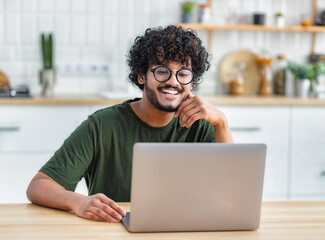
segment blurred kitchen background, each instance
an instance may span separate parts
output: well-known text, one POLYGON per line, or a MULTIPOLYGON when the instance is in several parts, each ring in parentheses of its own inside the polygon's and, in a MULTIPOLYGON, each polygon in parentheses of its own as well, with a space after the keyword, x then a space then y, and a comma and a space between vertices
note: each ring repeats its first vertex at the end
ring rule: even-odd
MULTIPOLYGON (((196 91, 225 113, 233 136, 236 143, 266 143, 268 147, 265 172, 263 200, 325 200, 325 83, 324 70, 325 48, 325 0, 194 0, 184 6, 185 0, 0 0, 0 190, 0 203, 11 202, 28 202, 25 192, 29 182, 39 169, 54 153, 77 126, 95 111, 121 102, 140 93, 127 81, 128 71, 126 56, 136 36, 143 34, 146 28, 176 24, 195 29, 212 55, 211 69, 205 74, 203 82, 196 91), (183 11, 192 11, 192 18, 184 15, 183 11)), ((88 194, 83 180, 76 191, 88 194)))
MULTIPOLYGON (((127 81, 128 69, 126 63, 126 54, 136 36, 143 33, 148 27, 164 26, 170 24, 179 24, 181 20, 181 4, 184 0, 42 0, 0 0, 0 68, 8 77, 12 86, 23 84, 29 85, 32 95, 38 95, 41 90, 38 78, 38 73, 42 67, 40 33, 54 33, 54 64, 57 70, 57 82, 55 88, 55 94, 97 94, 101 92, 134 92, 133 88, 127 81)), ((312 33, 308 32, 274 31, 233 31, 213 31, 210 52, 213 56, 211 69, 205 76, 199 91, 206 94, 223 93, 227 91, 221 81, 219 75, 219 67, 222 59, 231 52, 242 49, 248 50, 258 54, 267 52, 274 60, 278 54, 284 55, 286 59, 301 63, 307 62, 312 50, 312 33)), ((306 16, 312 18, 313 10, 312 0, 217 0, 212 1, 210 23, 220 25, 253 24, 253 13, 265 13, 265 26, 275 26, 274 15, 280 11, 285 17, 285 25, 300 25, 301 17, 306 16)), ((325 53, 325 34, 318 33, 314 47, 316 53, 325 53)), ((194 22, 198 22, 200 5, 207 3, 203 0, 195 0, 194 22)), ((196 30, 208 49, 209 43, 209 32, 205 30, 196 30)), ((317 11, 319 15, 325 8, 325 0, 317 0, 317 11)))

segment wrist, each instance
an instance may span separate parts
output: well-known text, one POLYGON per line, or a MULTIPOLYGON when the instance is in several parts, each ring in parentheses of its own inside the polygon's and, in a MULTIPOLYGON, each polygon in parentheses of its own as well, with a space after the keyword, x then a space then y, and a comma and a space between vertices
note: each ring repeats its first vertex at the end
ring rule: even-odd
POLYGON ((83 195, 78 193, 72 192, 70 192, 68 198, 67 205, 70 211, 76 212, 76 208, 77 208, 82 199, 82 198, 87 197, 83 195))
POLYGON ((220 117, 219 115, 218 120, 213 126, 216 130, 228 129, 229 128, 228 125, 227 121, 223 113, 220 113, 220 117))

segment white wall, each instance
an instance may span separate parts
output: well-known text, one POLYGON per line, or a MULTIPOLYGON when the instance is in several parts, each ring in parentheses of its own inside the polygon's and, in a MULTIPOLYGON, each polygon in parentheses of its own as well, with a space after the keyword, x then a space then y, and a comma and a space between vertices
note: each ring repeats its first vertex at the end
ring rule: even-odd
MULTIPOLYGON (((56 46, 55 51, 55 61, 59 71, 58 83, 56 87, 56 93, 60 94, 71 93, 96 93, 102 91, 127 91, 130 85, 127 81, 126 53, 135 37, 143 32, 148 27, 178 23, 180 18, 179 7, 181 0, 0 0, 0 69, 9 75, 12 85, 25 83, 31 86, 33 93, 38 93, 40 89, 38 82, 38 72, 41 67, 39 33, 51 31, 55 33, 56 46), (97 67, 98 71, 90 70, 93 66, 97 67), (104 71, 107 66, 109 71, 104 71)), ((236 31, 223 31, 214 33, 214 40, 212 50, 213 58, 211 71, 206 76, 201 89, 207 92, 222 92, 221 85, 216 83, 218 66, 221 59, 230 51, 243 48, 253 50, 257 52, 263 48, 268 50, 274 56, 279 53, 284 53, 290 60, 303 61, 311 51, 311 33, 291 33, 236 31)), ((252 12, 265 11, 268 17, 267 24, 273 25, 273 16, 276 11, 284 12, 288 24, 297 25, 302 14, 311 16, 312 8, 312 0, 213 0, 213 23, 224 24, 231 20, 226 16, 233 15, 232 21, 237 21, 239 17, 246 22, 250 24, 252 12)), ((318 33, 316 44, 316 52, 325 53, 325 33, 318 33)), ((207 32, 199 31, 199 35, 204 41, 207 47, 207 32)), ((325 10, 325 0, 318 0, 319 10, 325 10)), ((197 0, 196 2, 203 4, 204 0, 197 0)))

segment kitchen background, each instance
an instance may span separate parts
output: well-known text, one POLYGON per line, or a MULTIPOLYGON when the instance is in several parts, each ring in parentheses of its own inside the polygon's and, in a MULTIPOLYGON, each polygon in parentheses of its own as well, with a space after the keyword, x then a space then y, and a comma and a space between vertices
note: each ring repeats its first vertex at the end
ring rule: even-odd
MULTIPOLYGON (((133 87, 126 81, 128 73, 125 56, 135 37, 143 33, 146 28, 155 26, 180 23, 181 15, 180 5, 184 0, 44 0, 0 0, 0 69, 9 76, 11 85, 27 84, 34 95, 39 94, 41 88, 38 82, 38 72, 41 68, 40 37, 41 32, 53 32, 55 40, 55 65, 58 71, 58 77, 55 89, 55 94, 96 94, 100 92, 134 92, 133 87)), ((298 62, 306 61, 311 52, 312 34, 307 32, 228 31, 214 31, 211 52, 213 56, 211 69, 205 76, 204 81, 199 90, 203 93, 224 93, 225 89, 219 78, 218 71, 220 61, 230 52, 241 49, 248 49, 258 54, 265 49, 273 57, 280 53, 284 54, 286 58, 298 62)), ((312 16, 312 0, 213 0, 212 5, 212 16, 211 23, 222 24, 252 23, 252 15, 256 12, 264 12, 266 16, 266 25, 274 25, 274 14, 279 11, 285 15, 286 25, 299 25, 301 15, 312 16)), ((325 53, 325 34, 318 32, 315 47, 316 53, 325 53)), ((199 34, 208 48, 208 32, 200 29, 199 34)), ((325 10, 325 0, 318 0, 317 5, 319 11, 325 10)), ((199 5, 207 1, 193 1, 199 5)))
MULTIPOLYGON (((135 37, 144 32, 149 27, 181 23, 181 0, 0 0, 0 69, 9 77, 11 86, 28 85, 34 98, 18 98, 2 97, 0 84, 0 187, 0 203, 13 202, 28 202, 25 192, 29 182, 42 165, 48 160, 75 128, 91 114, 99 109, 121 102, 125 98, 137 92, 127 80, 128 70, 126 63, 126 55, 135 37), (51 98, 38 97, 41 91, 38 74, 42 68, 41 45, 40 36, 41 32, 48 33, 53 32, 55 45, 55 65, 58 71, 57 82, 55 86, 55 97, 51 98), (118 100, 109 100, 88 95, 113 95, 120 96, 118 100)), ((228 59, 229 53, 244 49, 259 55, 272 57, 276 63, 275 57, 280 53, 290 60, 300 63, 307 62, 312 51, 313 35, 316 35, 315 54, 325 54, 325 27, 312 27, 297 31, 278 31, 253 31, 257 26, 250 26, 241 32, 237 29, 212 31, 212 39, 207 29, 197 31, 207 48, 211 42, 212 65, 198 91, 203 94, 215 94, 208 100, 225 113, 236 143, 266 143, 268 148, 266 162, 263 200, 325 200, 325 100, 310 95, 308 100, 300 97, 248 96, 233 97, 214 95, 227 93, 227 89, 219 77, 221 63, 228 59), (310 29, 321 30, 316 33, 304 31, 310 29)), ((261 12, 266 13, 266 26, 274 26, 274 14, 280 11, 285 17, 286 25, 299 27, 302 16, 312 17, 314 0, 212 0, 212 11, 211 23, 218 25, 252 24, 253 13, 261 12)), ((325 0, 317 0, 317 16, 325 11, 325 0)), ((78 187, 77 191, 87 194, 84 180, 78 187)), ((207 2, 204 0, 195 0, 196 6, 207 2)), ((245 81, 245 87, 253 87, 249 84, 249 77, 245 81)), ((198 19, 198 6, 195 10, 195 19, 198 19)), ((256 70, 252 76, 256 78, 256 84, 258 80, 256 70)), ((252 65, 257 65, 255 55, 252 65)), ((233 60, 238 61, 239 57, 237 54, 233 60)))

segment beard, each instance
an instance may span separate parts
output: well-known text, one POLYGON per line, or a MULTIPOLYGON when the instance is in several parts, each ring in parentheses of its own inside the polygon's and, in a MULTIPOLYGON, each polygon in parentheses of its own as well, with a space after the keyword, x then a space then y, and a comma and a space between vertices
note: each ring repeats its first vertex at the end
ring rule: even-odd
MULTIPOLYGON (((146 92, 146 96, 150 103, 156 107, 158 109, 162 111, 169 112, 176 112, 179 107, 181 103, 187 99, 187 96, 185 97, 184 98, 176 107, 171 105, 162 105, 158 100, 158 98, 154 90, 150 88, 149 88, 147 79, 145 79, 146 82, 144 87, 146 92)), ((173 87, 169 85, 163 85, 165 86, 160 86, 157 88, 159 92, 160 91, 163 89, 172 88, 179 92, 180 93, 184 91, 184 89, 176 88, 178 87, 173 87)))

